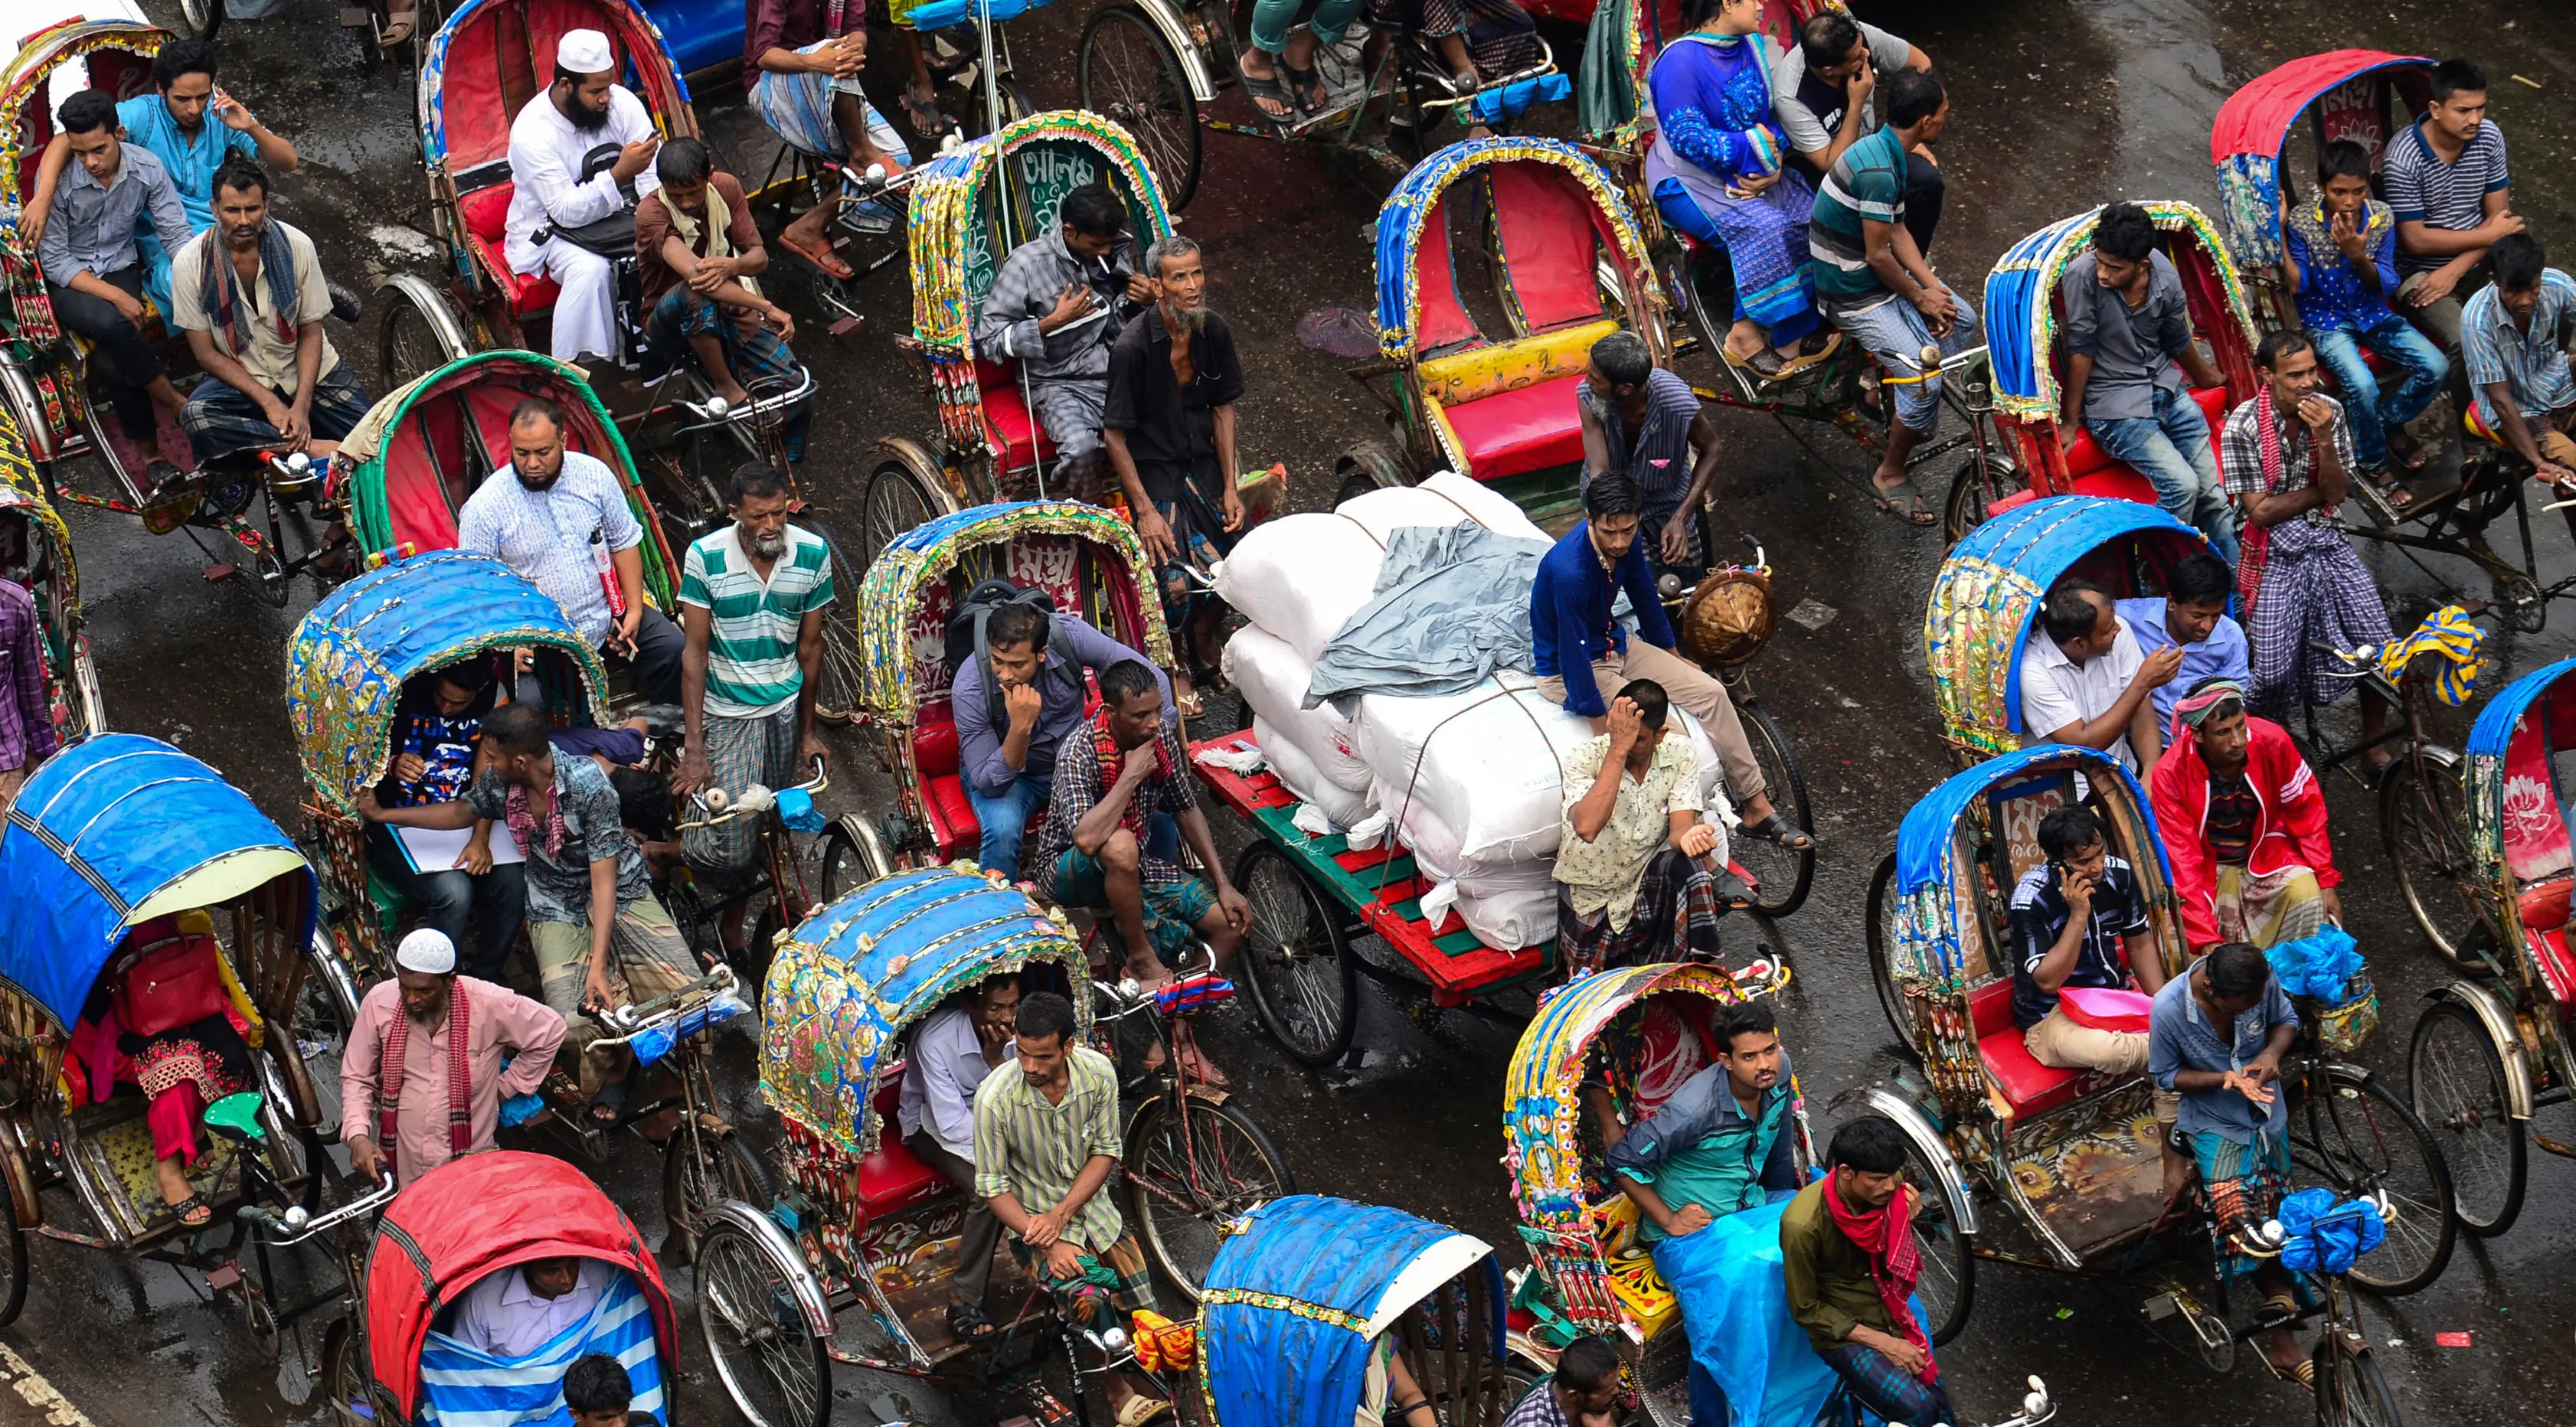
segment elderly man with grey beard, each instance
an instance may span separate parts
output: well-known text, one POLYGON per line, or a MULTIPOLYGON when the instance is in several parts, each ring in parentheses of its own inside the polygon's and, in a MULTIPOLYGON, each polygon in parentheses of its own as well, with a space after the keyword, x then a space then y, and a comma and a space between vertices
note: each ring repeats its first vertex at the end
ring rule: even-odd
MULTIPOLYGON (((1146 253, 1145 275, 1157 285, 1157 302, 1128 323, 1111 350, 1102 440, 1152 564, 1170 629, 1186 632, 1186 650, 1194 679, 1205 682, 1219 655, 1223 606, 1205 590, 1204 578, 1251 522, 1237 481, 1235 405, 1246 387, 1228 323, 1205 305, 1207 280, 1198 243, 1176 235, 1157 240, 1146 253)), ((1175 696, 1184 714, 1198 711, 1192 679, 1175 678, 1175 696)))

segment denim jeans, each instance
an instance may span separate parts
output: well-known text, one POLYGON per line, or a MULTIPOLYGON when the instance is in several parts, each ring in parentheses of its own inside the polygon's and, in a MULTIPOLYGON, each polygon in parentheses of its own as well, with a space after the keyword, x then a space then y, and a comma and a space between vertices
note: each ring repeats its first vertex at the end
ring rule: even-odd
MULTIPOLYGON (((999 871, 1006 880, 1017 881, 1021 875, 1020 858, 1029 819, 1049 801, 1052 778, 1022 774, 1000 794, 986 794, 969 779, 963 780, 964 790, 981 828, 977 861, 986 871, 999 871)), ((1176 820, 1168 813, 1157 813, 1149 820, 1145 854, 1168 862, 1178 854, 1179 834, 1176 820)))
MULTIPOLYGON (((1889 376, 1911 376, 1921 363, 1921 354, 1926 345, 1937 345, 1946 359, 1977 344, 1983 338, 1979 317, 1967 298, 1951 291, 1958 315, 1948 335, 1935 342, 1927 321, 1911 302, 1898 296, 1859 311, 1828 311, 1832 324, 1876 355, 1889 376)), ((1939 422, 1940 376, 1936 370, 1927 380, 1882 387, 1882 393, 1893 395, 1895 421, 1919 436, 1932 434, 1939 422)))
POLYGON ((2332 371, 2342 389, 2358 464, 2365 469, 2383 468, 2388 460, 2387 430, 2419 417, 2443 385, 2451 364, 2442 351, 2401 317, 2391 316, 2364 332, 2345 329, 2311 329, 2309 334, 2320 361, 2332 371), (2365 349, 2401 367, 2404 379, 2383 394, 2363 357, 2365 349))
POLYGON ((2088 420, 2086 425, 2105 452, 2135 469, 2152 483, 2162 509, 2203 532, 2217 556, 2233 566, 2239 555, 2233 515, 2222 486, 2209 425, 2189 391, 2158 389, 2153 394, 2153 416, 2088 420))

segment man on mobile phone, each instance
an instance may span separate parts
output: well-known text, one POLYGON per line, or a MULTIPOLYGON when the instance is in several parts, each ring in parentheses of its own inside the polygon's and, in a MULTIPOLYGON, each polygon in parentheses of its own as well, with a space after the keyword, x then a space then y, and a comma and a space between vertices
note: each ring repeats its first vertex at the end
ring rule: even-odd
POLYGON ((2037 839, 2047 861, 2021 876, 2010 903, 2014 963, 2013 1010, 2032 1057, 2052 1068, 2135 1074, 2147 1068, 2147 1035, 2091 1028, 2067 1017, 2060 994, 2072 987, 2126 988, 2134 970, 2138 989, 2152 996, 2168 976, 2154 949, 2144 902, 2130 863, 2110 854, 2102 826, 2090 810, 2070 803, 2051 812, 2038 824, 2037 839), (2148 953, 2131 965, 2130 946, 2148 953))

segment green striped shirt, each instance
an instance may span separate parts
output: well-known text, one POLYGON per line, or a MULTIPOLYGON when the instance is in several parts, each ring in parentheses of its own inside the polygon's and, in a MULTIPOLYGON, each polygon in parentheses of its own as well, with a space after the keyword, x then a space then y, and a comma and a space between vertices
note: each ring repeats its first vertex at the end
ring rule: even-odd
MULTIPOLYGON (((1115 1068, 1103 1054, 1078 1044, 1069 1052, 1068 1083, 1062 1103, 1052 1103, 1031 1084, 1016 1061, 999 1067, 985 1078, 974 1096, 976 1194, 985 1200, 1011 1193, 1028 1213, 1048 1212, 1061 1202, 1091 1157, 1124 1155, 1118 1115, 1119 1092, 1115 1068)), ((1126 1232, 1106 1182, 1071 1219, 1063 1236, 1094 1256, 1104 1255, 1126 1232)))
POLYGON ((797 657, 798 634, 804 616, 835 601, 829 547, 821 537, 793 525, 786 526, 787 546, 764 583, 742 545, 739 525, 729 524, 688 547, 678 601, 710 610, 711 622, 704 709, 709 714, 740 718, 765 716, 791 706, 801 690, 801 671, 797 657))

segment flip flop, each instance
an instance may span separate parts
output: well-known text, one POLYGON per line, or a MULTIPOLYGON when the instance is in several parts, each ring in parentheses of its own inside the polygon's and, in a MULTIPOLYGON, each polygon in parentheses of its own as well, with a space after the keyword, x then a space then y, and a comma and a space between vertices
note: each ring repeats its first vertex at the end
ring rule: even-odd
POLYGON ((631 1073, 627 1078, 603 1084, 589 1102, 586 1113, 591 1125, 599 1129, 613 1129, 623 1122, 625 1108, 631 1091, 633 1077, 631 1073))
POLYGON ((1139 1427, 1171 1412, 1171 1406, 1169 1402, 1139 1394, 1131 1397, 1118 1408, 1116 1415, 1116 1427, 1139 1427))
POLYGON ((908 123, 921 138, 935 140, 955 127, 954 121, 936 106, 935 97, 926 99, 906 91, 899 101, 908 123))
POLYGON ((2388 445, 2398 469, 2410 473, 2420 471, 2431 461, 2433 453, 2426 443, 2399 428, 2391 431, 2388 445), (2399 436, 2404 437, 2404 447, 2400 448, 2399 436))
POLYGON ((1309 115, 1323 113, 1330 104, 1330 93, 1316 69, 1287 66, 1282 62, 1279 67, 1286 80, 1290 99, 1297 109, 1309 115))
POLYGON ((1893 485, 1881 487, 1873 483, 1871 498, 1876 509, 1882 513, 1890 514, 1915 527, 1925 527, 1935 523, 1936 515, 1929 501, 1909 477, 1893 485))
POLYGON ((1739 830, 1747 836, 1772 843, 1792 852, 1807 852, 1818 846, 1818 841, 1810 832, 1799 829, 1775 808, 1761 821, 1741 823, 1739 830))
POLYGON ((378 42, 380 50, 391 50, 409 41, 415 32, 417 9, 408 14, 391 16, 385 29, 379 37, 378 42))
POLYGON ((837 280, 847 280, 855 275, 855 270, 830 250, 828 242, 819 250, 799 245, 782 234, 779 240, 781 246, 810 262, 827 275, 837 280))
MULTIPOLYGON (((2400 478, 2392 473, 2383 471, 2364 473, 2375 491, 2392 510, 2405 511, 2415 503, 2415 497, 2400 478)), ((2417 466, 2405 469, 2420 469, 2420 461, 2417 466)))
POLYGON ((981 1343, 995 1336, 999 1331, 980 1307, 962 1302, 951 1303, 947 1313, 947 1322, 953 1336, 962 1343, 973 1344, 981 1343))
POLYGON ((1275 122, 1292 121, 1300 111, 1300 106, 1281 84, 1277 75, 1263 76, 1244 74, 1241 80, 1246 95, 1251 98, 1264 117, 1275 122))
POLYGON ((2266 1357, 2263 1362, 2267 1370, 2278 1379, 2298 1385, 2313 1393, 2316 1389, 2314 1361, 2310 1359, 2302 1359, 2291 1370, 2285 1370, 2271 1363, 2266 1357))

